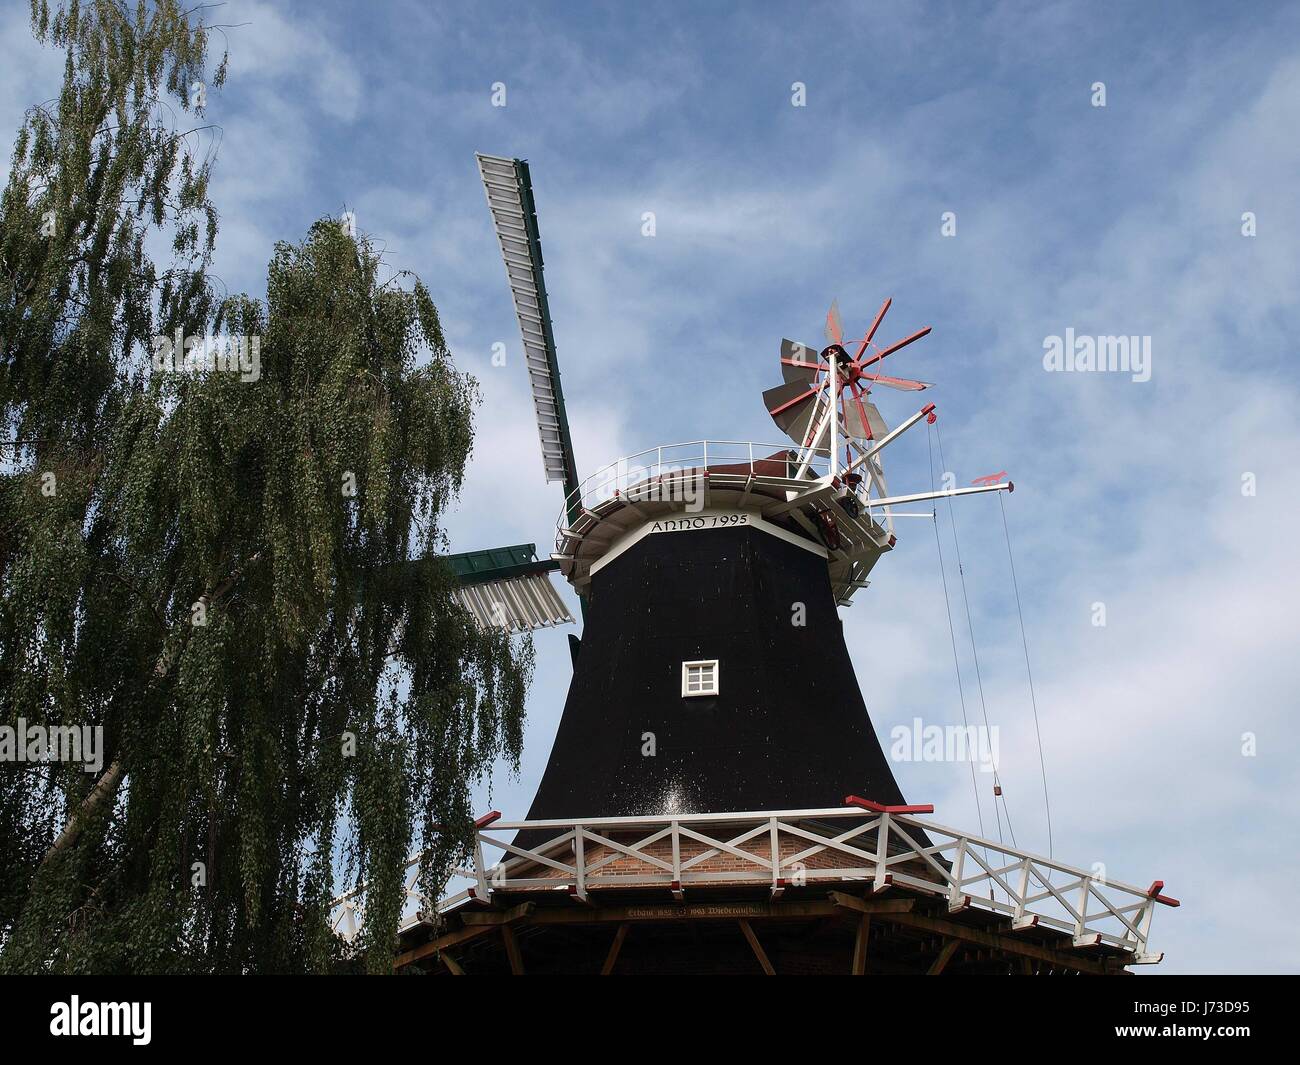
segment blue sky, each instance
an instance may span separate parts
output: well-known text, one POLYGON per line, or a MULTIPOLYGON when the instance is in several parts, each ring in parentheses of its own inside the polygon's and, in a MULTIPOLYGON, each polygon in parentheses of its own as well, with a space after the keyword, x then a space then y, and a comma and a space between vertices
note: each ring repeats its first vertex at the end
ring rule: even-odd
MULTIPOLYGON (((1136 883, 1162 878, 1184 908, 1157 913, 1152 944, 1168 953, 1160 972, 1297 971, 1300 943, 1287 886, 1299 877, 1295 621, 1300 575, 1291 527, 1300 480, 1295 349, 1300 231, 1295 185, 1300 151, 1300 10, 1279 5, 1049 3, 849 5, 338 4, 229 1, 214 17, 231 28, 232 75, 207 108, 223 132, 213 197, 223 218, 215 269, 230 289, 261 293, 273 241, 299 238, 315 218, 349 209, 395 267, 414 269, 431 287, 458 362, 480 378, 484 396, 469 484, 448 524, 458 549, 531 541, 548 550, 561 490, 544 484, 515 323, 472 153, 528 157, 535 183, 557 341, 581 472, 655 444, 702 438, 777 439, 758 394, 776 382, 779 338, 817 340, 828 302, 838 296, 848 329, 864 328, 885 295, 895 298, 885 331, 891 339, 930 324, 935 333, 903 354, 893 372, 935 381, 947 459, 959 483, 1005 468, 1018 486, 1007 502, 1038 694, 1057 857, 1136 883), (1043 339, 1066 332, 1151 336, 1152 378, 1044 372, 1043 339), (509 345, 505 368, 489 362, 496 341, 509 345), (491 106, 492 83, 506 83, 507 106, 491 106), (807 85, 806 107, 791 106, 793 82, 807 85), (939 233, 945 211, 956 212, 956 236, 939 233), (1106 83, 1106 107, 1091 106, 1096 81, 1106 83), (1257 736, 1257 755, 1241 755, 1243 733, 1257 736), (642 236, 643 213, 655 212, 656 236, 642 236), (1245 211, 1256 215, 1257 236, 1241 234, 1245 211), (1093 603, 1105 603, 1107 626, 1093 626, 1093 603)), ((845 617, 847 639, 878 732, 910 719, 961 720, 932 528, 912 520, 845 617)), ((1001 728, 1002 776, 1020 844, 1046 849, 1038 758, 997 499, 960 500, 957 513, 989 718, 1001 728)), ((490 802, 509 816, 523 816, 549 750, 570 674, 563 631, 541 633, 523 773, 495 779, 490 802)), ((0 131, 10 136, 25 104, 54 95, 60 62, 31 45, 24 2, 1 12, 0 131)), ((935 804, 938 821, 974 829, 978 820, 966 766, 898 765, 905 794, 935 804)), ((892 489, 927 486, 925 436, 918 430, 888 455, 892 489)), ((878 403, 891 423, 915 410, 915 397, 886 392, 878 403)), ((977 708, 966 631, 958 629, 969 706, 977 708)))

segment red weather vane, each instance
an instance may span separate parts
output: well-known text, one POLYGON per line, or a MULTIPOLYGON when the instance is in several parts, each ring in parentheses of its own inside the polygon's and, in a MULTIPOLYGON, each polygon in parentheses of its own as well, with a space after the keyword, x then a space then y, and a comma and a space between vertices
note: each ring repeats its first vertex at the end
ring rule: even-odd
POLYGON ((1007 476, 1007 472, 1004 470, 999 472, 974 479, 971 483, 973 485, 988 485, 998 483, 1007 476))

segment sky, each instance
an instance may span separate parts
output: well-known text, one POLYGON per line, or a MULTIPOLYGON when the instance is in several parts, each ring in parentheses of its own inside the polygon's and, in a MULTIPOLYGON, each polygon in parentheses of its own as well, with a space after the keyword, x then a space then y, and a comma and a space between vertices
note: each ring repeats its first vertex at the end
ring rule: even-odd
MULTIPOLYGON (((483 396, 466 487, 446 523, 456 551, 531 541, 548 554, 562 502, 559 484, 545 485, 516 324, 473 152, 528 158, 534 182, 557 345, 580 475, 654 445, 701 438, 778 441, 759 394, 778 381, 781 337, 819 342, 827 305, 837 297, 850 335, 890 296, 889 340, 931 324, 933 334, 899 354, 893 373, 933 381, 947 466, 959 484, 1005 469, 1017 486, 1005 503, 1035 684, 1056 858, 1140 884, 1161 878, 1183 907, 1156 913, 1151 942, 1167 959, 1149 972, 1298 972, 1300 941, 1289 884, 1300 880, 1296 620, 1300 570, 1291 527, 1300 484, 1294 294, 1300 280, 1300 8, 1282 4, 1114 3, 698 4, 309 3, 231 0, 208 15, 229 36, 231 75, 206 112, 222 128, 212 197, 222 217, 214 269, 228 289, 261 295, 274 241, 300 239, 317 217, 351 211, 394 269, 413 269, 432 290, 457 363, 479 378, 483 396), (1047 370, 1044 342, 1066 335, 1150 337, 1150 375, 1047 370), (491 363, 493 344, 506 344, 506 366, 491 363)), ((971 655, 972 630, 989 719, 999 727, 1002 784, 1020 846, 1048 849, 1039 755, 999 500, 988 494, 954 504, 972 623, 967 629, 946 509, 939 510, 968 713, 980 713, 971 655)), ((913 518, 844 616, 846 640, 878 735, 900 723, 962 720, 933 526, 913 518)), ((481 806, 523 817, 545 764, 571 674, 565 629, 540 631, 523 766, 481 788, 481 806)), ((55 95, 61 62, 32 43, 24 2, 0 8, 0 133, 11 137, 27 104, 55 95)), ((894 772, 910 801, 934 803, 940 823, 993 832, 988 795, 976 802, 966 765, 903 762, 894 772)), ((918 428, 889 450, 885 469, 896 493, 929 487, 926 434, 918 428)), ((916 396, 885 391, 876 401, 892 425, 916 410, 916 396)))

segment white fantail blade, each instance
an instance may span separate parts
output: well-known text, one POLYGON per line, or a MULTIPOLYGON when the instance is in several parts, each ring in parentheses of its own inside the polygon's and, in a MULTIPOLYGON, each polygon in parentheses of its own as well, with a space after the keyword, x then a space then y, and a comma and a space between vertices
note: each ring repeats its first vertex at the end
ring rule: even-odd
POLYGON ((885 422, 875 405, 866 398, 867 394, 860 386, 854 384, 843 394, 843 416, 842 423, 847 433, 854 437, 865 440, 883 438, 888 432, 885 422))
POLYGON ((846 436, 858 439, 869 439, 869 430, 864 411, 859 408, 858 404, 852 396, 845 394, 844 399, 843 416, 841 425, 846 436))
POLYGON ((871 430, 871 434, 874 439, 881 439, 889 433, 888 427, 876 406, 868 400, 862 400, 868 425, 871 430))

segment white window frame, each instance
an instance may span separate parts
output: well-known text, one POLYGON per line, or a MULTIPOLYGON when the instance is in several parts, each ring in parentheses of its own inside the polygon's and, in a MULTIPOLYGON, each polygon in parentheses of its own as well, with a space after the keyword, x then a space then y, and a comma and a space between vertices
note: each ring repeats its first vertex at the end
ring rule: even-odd
POLYGON ((719 694, 719 661, 715 659, 686 661, 682 662, 681 685, 683 698, 696 697, 715 696, 719 694), (711 679, 711 686, 692 691, 689 684, 690 672, 692 668, 709 671, 701 673, 701 685, 706 679, 711 679))

